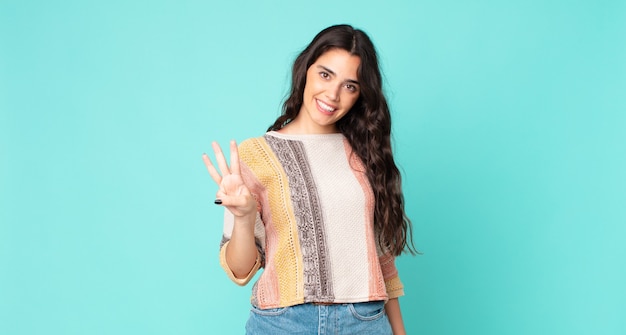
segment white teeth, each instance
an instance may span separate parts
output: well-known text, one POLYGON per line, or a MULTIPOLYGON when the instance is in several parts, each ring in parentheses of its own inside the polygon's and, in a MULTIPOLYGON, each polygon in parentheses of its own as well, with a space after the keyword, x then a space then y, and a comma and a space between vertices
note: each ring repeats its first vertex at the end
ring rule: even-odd
POLYGON ((317 100, 318 105, 323 109, 329 112, 332 112, 336 109, 332 107, 319 100, 317 100))

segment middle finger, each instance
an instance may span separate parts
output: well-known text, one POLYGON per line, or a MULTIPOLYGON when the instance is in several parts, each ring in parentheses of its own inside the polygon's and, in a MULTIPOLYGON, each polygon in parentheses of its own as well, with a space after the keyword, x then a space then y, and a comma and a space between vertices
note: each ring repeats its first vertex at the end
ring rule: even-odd
POLYGON ((219 168, 222 175, 223 176, 230 174, 230 171, 227 163, 221 148, 217 142, 213 142, 212 145, 213 149, 215 153, 217 163, 219 168))

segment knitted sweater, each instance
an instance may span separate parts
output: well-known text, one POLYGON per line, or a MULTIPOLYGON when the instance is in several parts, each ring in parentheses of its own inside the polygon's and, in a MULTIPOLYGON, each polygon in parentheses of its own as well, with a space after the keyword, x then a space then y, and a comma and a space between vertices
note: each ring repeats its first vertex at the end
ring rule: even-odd
POLYGON ((253 288, 251 302, 261 309, 282 307, 311 302, 349 303, 391 299, 405 294, 395 266, 395 257, 378 249, 373 223, 374 197, 363 164, 342 134, 288 135, 269 131, 265 136, 246 140, 240 144, 239 151, 243 181, 257 200, 258 210, 255 226, 255 236, 260 256, 249 275, 242 279, 235 278, 225 261, 225 248, 232 234, 234 219, 231 213, 226 209, 220 256, 222 266, 231 279, 239 285, 248 283, 260 267, 265 267, 253 288))

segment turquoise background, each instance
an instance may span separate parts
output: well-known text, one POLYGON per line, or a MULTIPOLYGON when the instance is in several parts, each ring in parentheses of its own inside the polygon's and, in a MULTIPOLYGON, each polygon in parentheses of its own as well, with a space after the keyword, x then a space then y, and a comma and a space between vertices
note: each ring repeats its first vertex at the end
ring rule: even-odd
POLYGON ((0 334, 242 334, 251 286, 241 288, 231 283, 218 265, 222 210, 212 203, 216 189, 202 164, 201 153, 210 150, 210 143, 261 135, 278 114, 287 88, 291 61, 319 30, 335 23, 350 23, 369 32, 379 50, 394 118, 394 145, 402 171, 408 212, 414 223, 416 243, 423 256, 401 256, 397 264, 407 290, 401 302, 409 334, 626 334, 626 2, 622 1, 362 1, 97 1, 31 1, 1 0, 0 15, 0 334))

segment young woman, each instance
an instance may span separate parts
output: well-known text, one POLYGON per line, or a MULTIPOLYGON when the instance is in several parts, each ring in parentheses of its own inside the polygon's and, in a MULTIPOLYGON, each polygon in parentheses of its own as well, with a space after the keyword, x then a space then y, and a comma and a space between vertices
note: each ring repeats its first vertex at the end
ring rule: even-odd
POLYGON ((220 257, 224 270, 236 284, 245 285, 262 266, 263 272, 253 287, 251 312, 246 327, 247 334, 405 334, 398 298, 404 293, 395 265, 395 257, 405 251, 415 253, 411 241, 411 224, 405 214, 400 175, 393 158, 390 140, 391 123, 389 110, 382 89, 382 80, 374 46, 366 33, 347 25, 337 25, 322 30, 296 59, 293 66, 291 92, 283 106, 283 113, 262 137, 248 139, 237 146, 234 141, 230 143, 230 167, 217 142, 213 144, 217 165, 217 169, 205 153, 203 158, 209 172, 219 188, 215 203, 226 207, 220 257))

